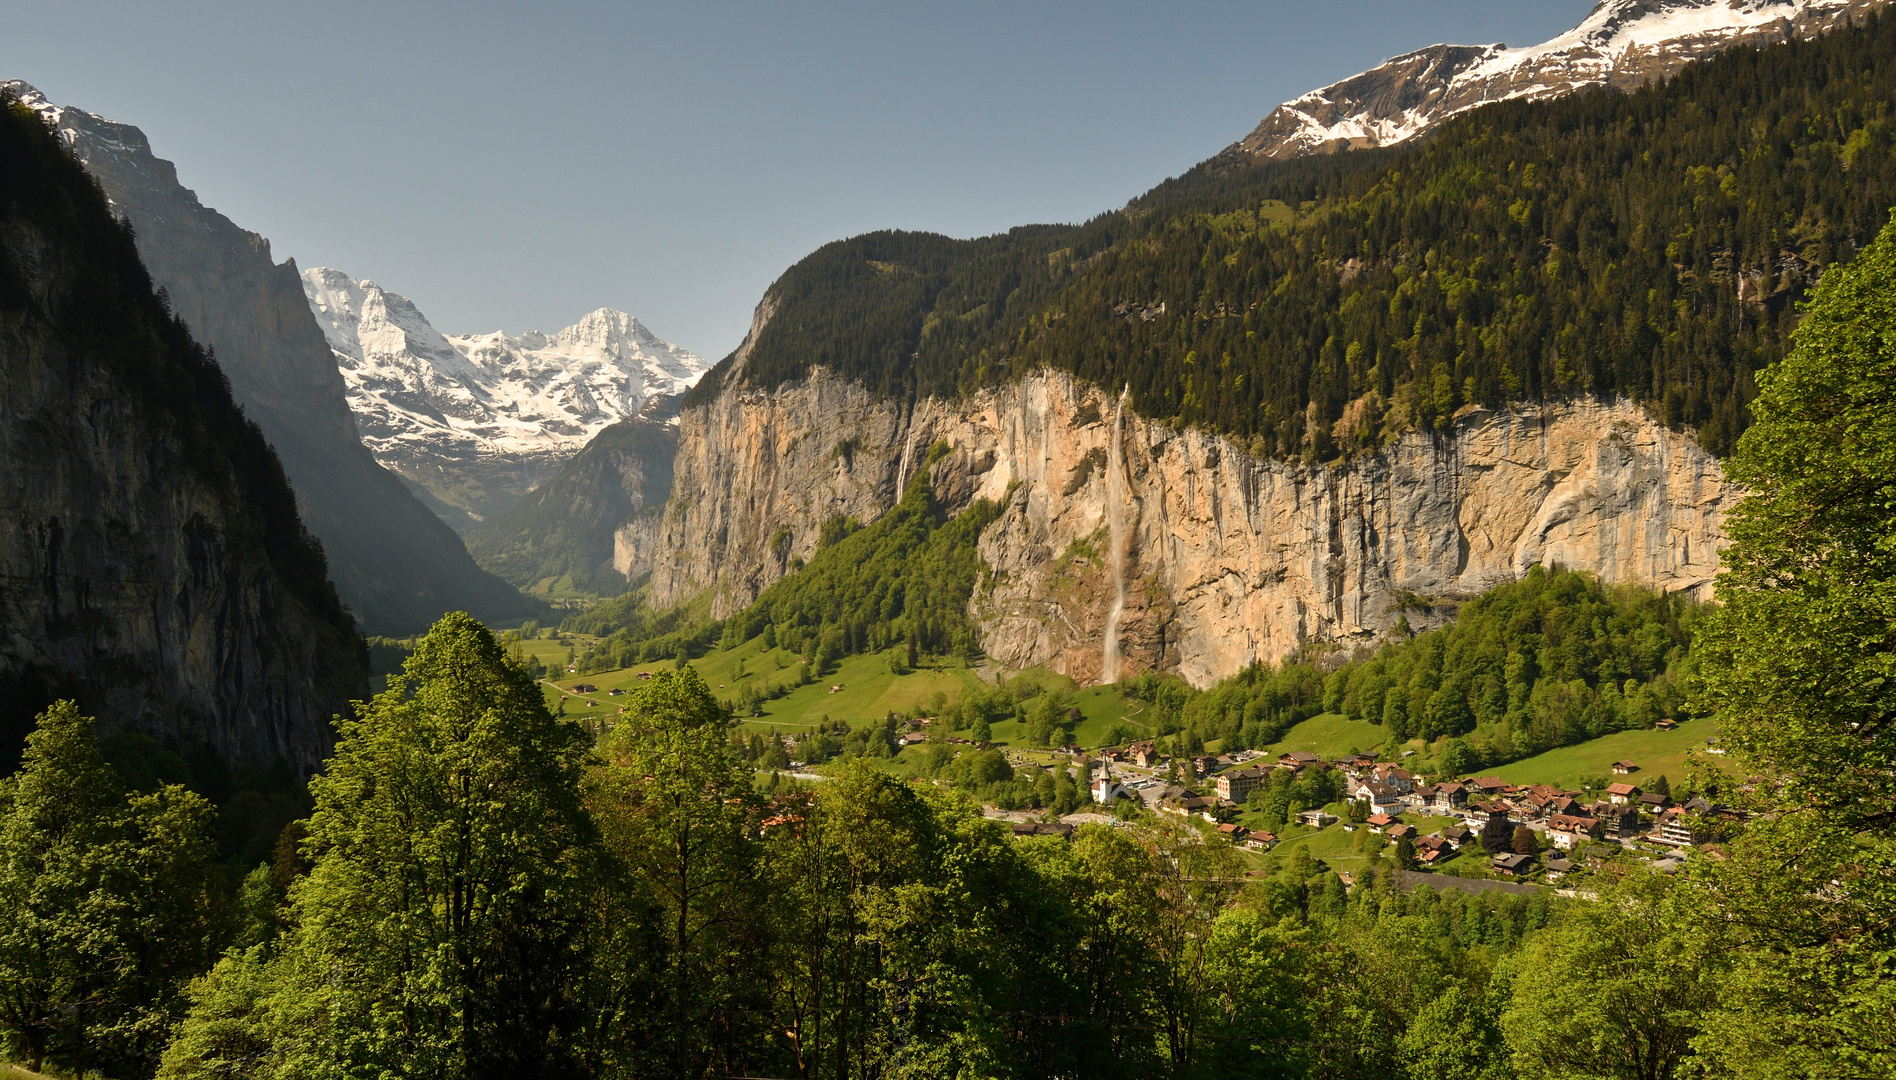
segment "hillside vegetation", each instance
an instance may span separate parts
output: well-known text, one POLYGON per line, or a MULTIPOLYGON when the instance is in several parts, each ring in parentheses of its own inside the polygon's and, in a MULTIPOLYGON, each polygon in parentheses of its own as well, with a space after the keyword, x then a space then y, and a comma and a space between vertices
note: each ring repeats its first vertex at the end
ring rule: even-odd
MULTIPOLYGON (((1704 446, 1723 456, 1746 423, 1754 372, 1784 355, 1799 300, 1824 268, 1846 260, 1875 235, 1896 195, 1891 102, 1896 100, 1896 20, 1881 19, 1813 41, 1730 51, 1638 93, 1593 92, 1553 101, 1496 103, 1455 120, 1418 146, 1240 168, 1218 158, 1083 226, 1035 226, 966 242, 923 233, 876 232, 825 246, 787 271, 768 291, 778 310, 758 336, 743 378, 769 388, 820 366, 886 395, 955 395, 1048 365, 1109 387, 1128 383, 1140 414, 1236 435, 1262 454, 1328 459, 1412 427, 1434 427, 1464 404, 1553 398, 1581 392, 1643 400, 1672 425, 1697 425, 1704 446)), ((729 360, 686 397, 687 406, 716 394, 729 360)))
MULTIPOLYGON (((810 563, 776 582, 745 610, 722 621, 691 617, 687 611, 654 612, 635 594, 566 621, 566 629, 609 636, 588 657, 582 671, 613 670, 635 662, 685 654, 695 657, 716 642, 730 649, 763 634, 766 648, 784 647, 800 654, 818 675, 844 657, 901 645, 911 668, 925 654, 970 657, 980 654, 965 606, 981 570, 976 545, 981 531, 998 516, 999 506, 983 499, 949 519, 937 504, 925 468, 911 481, 898 505, 866 527, 853 519, 837 517, 823 524, 821 546, 810 563)), ((932 464, 947 448, 940 444, 927 457, 932 464)))
POLYGON ((1326 712, 1379 725, 1358 737, 1360 746, 1395 746, 1415 737, 1428 742, 1447 738, 1440 763, 1442 771, 1457 774, 1684 715, 1695 604, 1682 598, 1655 594, 1630 585, 1605 586, 1589 574, 1534 567, 1523 580, 1498 587, 1462 606, 1454 621, 1442 628, 1384 644, 1372 654, 1326 670, 1321 654, 1270 669, 1257 666, 1181 702, 1179 726, 1188 749, 1217 738, 1225 749, 1270 746, 1299 722, 1326 712))
POLYGON ((541 594, 615 596, 625 593, 628 582, 613 567, 615 529, 637 513, 659 514, 670 494, 677 435, 664 416, 644 415, 606 427, 552 477, 513 504, 468 531, 467 548, 481 566, 521 589, 541 594))

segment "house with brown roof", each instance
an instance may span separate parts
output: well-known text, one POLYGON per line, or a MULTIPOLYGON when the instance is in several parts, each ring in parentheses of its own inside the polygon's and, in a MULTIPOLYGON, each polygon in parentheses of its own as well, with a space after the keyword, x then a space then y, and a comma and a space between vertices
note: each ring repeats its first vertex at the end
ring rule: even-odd
POLYGON ((1213 787, 1219 798, 1232 804, 1245 804, 1251 792, 1266 783, 1272 771, 1259 765, 1245 768, 1233 770, 1220 774, 1213 780, 1213 787))
POLYGON ((1153 767, 1162 760, 1156 749, 1155 743, 1149 740, 1136 742, 1129 745, 1125 751, 1127 759, 1136 764, 1143 767, 1153 767))
POLYGON ((1494 872, 1507 876, 1522 876, 1530 872, 1534 861, 1532 856, 1509 852, 1495 855, 1490 866, 1494 872))
POLYGON ((1399 813, 1404 797, 1395 788, 1377 781, 1367 780, 1359 783, 1349 792, 1351 799, 1366 802, 1372 812, 1399 813))
POLYGON ((1397 819, 1385 813, 1376 813, 1369 817, 1365 823, 1371 832, 1380 833, 1388 827, 1396 823, 1397 819))
POLYGON ((1391 840, 1399 840, 1407 837, 1413 842, 1418 831, 1415 827, 1405 823, 1398 822, 1386 828, 1385 833, 1391 840))
POLYGON ((1250 834, 1249 830, 1243 826, 1231 823, 1217 825, 1216 831, 1228 840, 1234 843, 1239 843, 1248 838, 1250 834))
POLYGON ((1605 791, 1608 798, 1614 805, 1628 805, 1636 802, 1643 793, 1637 786, 1629 783, 1616 783, 1608 786, 1605 791))
POLYGON ((1295 751, 1282 754, 1277 763, 1278 767, 1284 767, 1298 770, 1321 763, 1321 756, 1312 752, 1295 751))
POLYGON ((1459 810, 1466 806, 1468 799, 1468 793, 1465 786, 1457 782, 1449 781, 1434 786, 1431 804, 1432 809, 1439 813, 1451 813, 1459 810))
POLYGON ((1458 848, 1476 840, 1478 835, 1472 830, 1462 826, 1450 826, 1441 830, 1439 834, 1444 840, 1458 848))
POLYGON ((1492 798, 1508 791, 1510 787, 1506 782, 1494 777, 1481 777, 1463 781, 1464 786, 1472 789, 1482 797, 1492 798))
POLYGON ((1406 793, 1413 788, 1415 779, 1412 774, 1397 765, 1389 763, 1374 765, 1372 772, 1377 780, 1393 789, 1399 794, 1406 793))
POLYGON ((1615 775, 1629 775, 1638 771, 1640 767, 1636 763, 1625 760, 1613 762, 1611 767, 1612 771, 1615 775))
POLYGON ((1555 847, 1561 850, 1571 850, 1579 841, 1599 838, 1604 832, 1604 824, 1598 818, 1563 814, 1556 814, 1549 819, 1548 830, 1549 837, 1555 847))

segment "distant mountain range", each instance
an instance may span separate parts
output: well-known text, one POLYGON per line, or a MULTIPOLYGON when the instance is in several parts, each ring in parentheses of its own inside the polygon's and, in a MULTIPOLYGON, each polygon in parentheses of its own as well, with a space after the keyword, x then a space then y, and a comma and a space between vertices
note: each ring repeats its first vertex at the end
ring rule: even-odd
POLYGON ((710 365, 695 354, 660 339, 629 314, 602 307, 557 333, 450 335, 439 332, 407 297, 330 268, 312 268, 302 275, 304 291, 335 356, 364 440, 380 463, 404 477, 447 522, 464 532, 517 501, 608 426, 637 417, 653 397, 682 394, 710 365))
POLYGON ((1512 49, 1502 45, 1435 45, 1398 56, 1375 68, 1284 103, 1265 117, 1256 129, 1225 152, 1227 157, 1267 160, 1401 143, 1460 113, 1498 100, 1551 98, 1598 86, 1624 90, 1677 73, 1685 64, 1737 44, 1760 45, 1817 35, 1887 5, 1887 0, 1603 0, 1576 28, 1538 45, 1512 49))
POLYGON ((408 633, 424 628, 446 610, 460 609, 497 621, 524 619, 545 609, 476 565, 455 533, 409 492, 399 478, 380 467, 362 443, 334 356, 310 311, 293 261, 275 262, 267 239, 242 228, 201 201, 179 182, 175 165, 156 156, 140 129, 53 102, 27 83, 0 83, 51 127, 100 185, 113 211, 131 221, 142 261, 197 340, 212 349, 237 401, 274 447, 294 489, 303 522, 322 541, 339 594, 368 633, 408 633))

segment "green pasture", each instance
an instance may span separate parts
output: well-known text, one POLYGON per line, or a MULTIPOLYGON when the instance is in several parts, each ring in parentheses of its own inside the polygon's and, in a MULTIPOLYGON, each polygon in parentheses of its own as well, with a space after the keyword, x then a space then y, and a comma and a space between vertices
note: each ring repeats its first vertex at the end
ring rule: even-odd
MULTIPOLYGON (((1716 736, 1716 724, 1707 718, 1688 721, 1671 731, 1648 729, 1613 733, 1584 743, 1561 748, 1482 772, 1514 784, 1549 784, 1564 788, 1578 787, 1582 781, 1625 779, 1637 783, 1665 775, 1675 784, 1687 776, 1686 756, 1689 750, 1705 748, 1707 738, 1716 736), (1640 771, 1628 778, 1614 778, 1610 772, 1613 761, 1628 760, 1640 766, 1640 771)), ((1703 760, 1721 764, 1725 759, 1711 756, 1703 760)))
POLYGON ((1317 753, 1329 761, 1354 753, 1373 751, 1383 743, 1383 729, 1366 721, 1353 721, 1340 714, 1326 713, 1305 720, 1291 728, 1279 741, 1267 749, 1272 756, 1297 751, 1317 753))

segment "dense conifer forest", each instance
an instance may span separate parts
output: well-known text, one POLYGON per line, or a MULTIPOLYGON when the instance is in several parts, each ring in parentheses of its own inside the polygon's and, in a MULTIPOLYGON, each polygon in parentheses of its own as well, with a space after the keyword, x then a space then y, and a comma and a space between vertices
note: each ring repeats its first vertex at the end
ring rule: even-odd
MULTIPOLYGON (((1846 261, 1875 235, 1896 199, 1896 20, 1886 18, 1810 41, 1728 52, 1636 93, 1591 92, 1553 101, 1497 103, 1456 119, 1413 147, 1252 166, 1216 158, 1085 226, 1033 226, 975 240, 882 231, 827 245, 787 271, 766 294, 776 311, 757 339, 743 379, 770 388, 818 366, 891 396, 954 395, 1049 365, 1105 386, 1129 385, 1139 413, 1233 434, 1262 454, 1327 460, 1412 427, 1432 428, 1465 404, 1548 399, 1579 393, 1636 398, 1673 425, 1695 425, 1706 448, 1723 456, 1746 425, 1754 372, 1784 355, 1799 301, 1824 268, 1846 261)), ((695 388, 687 406, 716 393, 728 361, 695 388)))

